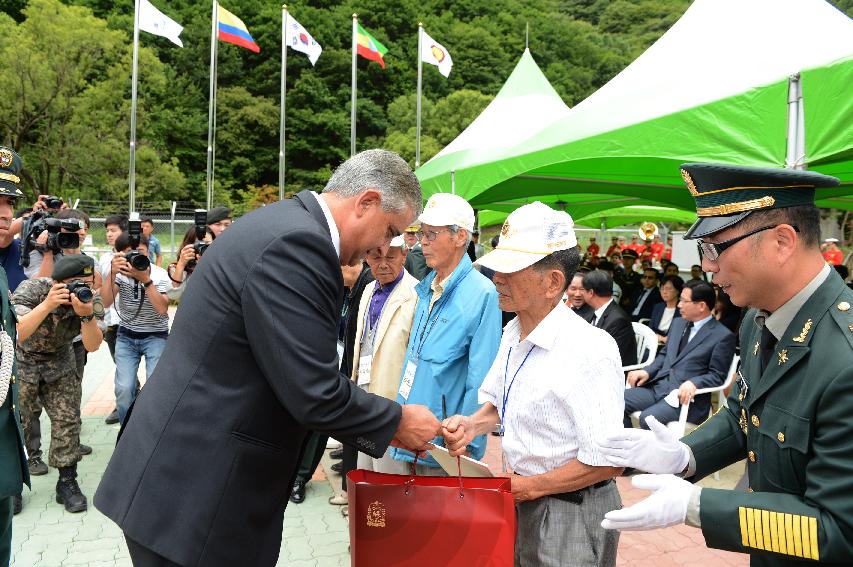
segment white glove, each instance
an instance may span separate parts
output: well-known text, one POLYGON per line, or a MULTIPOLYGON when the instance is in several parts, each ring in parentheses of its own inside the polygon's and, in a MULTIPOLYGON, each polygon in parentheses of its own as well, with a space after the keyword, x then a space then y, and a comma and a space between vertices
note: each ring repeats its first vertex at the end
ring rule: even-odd
POLYGON ((686 518, 688 505, 693 492, 696 487, 687 481, 672 475, 665 475, 643 474, 632 478, 633 487, 654 491, 649 497, 627 508, 607 512, 601 524, 603 528, 614 530, 648 530, 662 528, 683 523, 686 518))
POLYGON ((690 450, 675 434, 653 416, 648 416, 646 421, 651 430, 625 428, 597 442, 598 449, 613 466, 634 468, 646 472, 662 474, 670 473, 675 474, 681 473, 687 467, 690 457, 690 450))

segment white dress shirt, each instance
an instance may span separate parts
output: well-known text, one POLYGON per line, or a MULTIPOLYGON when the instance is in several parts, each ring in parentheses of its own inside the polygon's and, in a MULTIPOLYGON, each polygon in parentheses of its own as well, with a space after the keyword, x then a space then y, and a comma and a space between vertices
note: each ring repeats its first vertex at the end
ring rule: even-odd
POLYGON ((693 340, 693 339, 702 327, 706 324, 712 319, 712 315, 708 315, 708 316, 698 321, 692 323, 692 327, 688 339, 688 343, 693 340))
POLYGON ((492 403, 498 410, 504 430, 502 446, 508 464, 513 471, 524 476, 541 474, 565 465, 574 459, 591 466, 611 466, 596 447, 595 440, 616 430, 621 430, 624 411, 624 380, 618 348, 613 338, 603 330, 592 328, 561 301, 523 341, 519 342, 520 324, 517 317, 506 325, 496 359, 481 385, 478 398, 480 403, 492 403))
POLYGON ((318 194, 313 191, 309 191, 317 200, 322 210, 328 225, 333 245, 337 256, 340 257, 340 235, 334 219, 330 210, 324 199, 320 198, 318 194))
POLYGON ((607 302, 600 307, 594 311, 594 317, 592 321, 593 326, 598 326, 599 321, 610 304, 614 302, 613 296, 607 302))

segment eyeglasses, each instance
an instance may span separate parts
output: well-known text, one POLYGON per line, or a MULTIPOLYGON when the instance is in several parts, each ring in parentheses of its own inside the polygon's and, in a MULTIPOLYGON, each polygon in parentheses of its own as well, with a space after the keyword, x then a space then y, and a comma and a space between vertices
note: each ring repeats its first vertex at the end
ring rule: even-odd
POLYGON ((680 296, 678 302, 681 303, 693 303, 697 302, 697 301, 686 299, 680 296))
MULTIPOLYGON (((776 228, 781 225, 777 224, 762 227, 748 232, 740 236, 718 243, 710 243, 702 241, 701 239, 697 241, 700 257, 704 257, 711 261, 717 261, 722 252, 744 239, 760 232, 776 228)), ((798 226, 790 225, 796 232, 799 232, 798 226)))
POLYGON ((443 232, 453 232, 449 229, 442 229, 438 230, 419 231, 415 233, 420 241, 422 241, 426 238, 430 242, 435 241, 439 234, 443 232))

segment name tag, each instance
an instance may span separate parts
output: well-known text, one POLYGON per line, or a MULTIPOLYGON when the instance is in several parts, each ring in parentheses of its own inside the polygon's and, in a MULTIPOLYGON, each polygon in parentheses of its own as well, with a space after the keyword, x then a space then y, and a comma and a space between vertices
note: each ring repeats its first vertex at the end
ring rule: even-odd
POLYGON ((405 400, 407 400, 413 385, 415 375, 417 366, 416 363, 410 360, 407 363, 399 390, 399 395, 405 400))
POLYGON ((362 355, 359 359, 359 364, 357 376, 357 385, 362 386, 370 384, 372 367, 372 355, 362 355))

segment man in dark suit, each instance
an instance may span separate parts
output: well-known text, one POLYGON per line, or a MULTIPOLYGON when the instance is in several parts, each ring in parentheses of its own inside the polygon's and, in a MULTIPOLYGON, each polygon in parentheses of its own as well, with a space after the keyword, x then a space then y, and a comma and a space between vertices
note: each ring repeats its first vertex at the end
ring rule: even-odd
POLYGON ((424 406, 406 406, 366 393, 339 372, 336 346, 343 294, 341 265, 353 265, 370 249, 383 246, 405 229, 422 207, 421 187, 406 163, 394 153, 372 149, 352 157, 335 171, 321 195, 308 191, 249 213, 222 234, 205 254, 188 283, 159 365, 133 405, 94 500, 96 506, 123 529, 134 565, 272 566, 279 556, 284 510, 309 429, 331 435, 376 458, 382 456, 389 444, 418 450, 441 431, 438 420, 424 406))
POLYGON ((724 382, 734 354, 735 336, 712 316, 711 312, 715 304, 715 293, 712 287, 705 282, 687 283, 681 292, 679 304, 681 318, 673 320, 666 344, 651 365, 644 369, 629 372, 627 379, 630 387, 625 393, 625 427, 631 427, 630 414, 641 410, 640 426, 647 429, 646 417, 652 415, 662 424, 679 419, 680 405, 692 402, 688 411, 688 422, 699 424, 708 418, 710 410, 710 394, 702 394, 693 399, 697 389, 718 386, 724 382), (668 398, 673 391, 678 392, 668 398))
POLYGON ((631 315, 631 320, 636 322, 642 319, 650 319, 654 306, 660 303, 662 299, 659 288, 659 275, 657 270, 652 268, 646 268, 641 278, 642 287, 634 293, 629 306, 628 311, 631 315))
POLYGON ((583 277, 583 286, 585 302, 593 308, 594 312, 591 324, 608 332, 615 340, 619 349, 623 367, 637 364, 637 354, 636 339, 630 318, 625 312, 612 298, 613 281, 608 273, 600 270, 594 270, 583 277))

